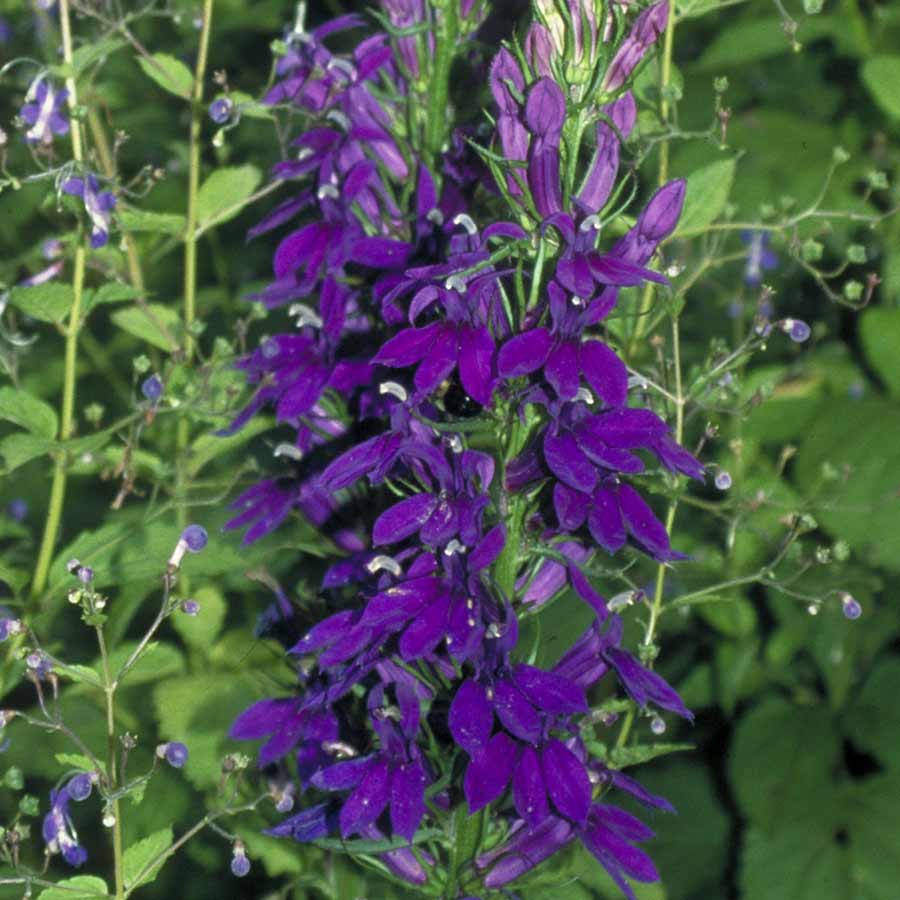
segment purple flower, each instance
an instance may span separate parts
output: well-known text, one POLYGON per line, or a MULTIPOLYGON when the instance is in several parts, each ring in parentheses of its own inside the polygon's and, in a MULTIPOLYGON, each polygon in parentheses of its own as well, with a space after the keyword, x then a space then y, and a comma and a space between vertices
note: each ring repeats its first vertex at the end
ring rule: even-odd
POLYGON ((61 111, 68 98, 68 93, 64 88, 56 89, 48 79, 42 76, 33 81, 26 96, 26 101, 20 112, 21 117, 29 127, 25 134, 26 141, 31 144, 41 144, 46 146, 52 143, 55 136, 68 134, 70 124, 61 111))
POLYGON ((209 105, 208 112, 210 118, 215 124, 222 125, 226 124, 232 117, 234 109, 234 103, 230 98, 222 97, 215 100, 209 105))
POLYGON ((81 197, 92 226, 91 235, 91 246, 96 249, 106 245, 109 237, 111 214, 116 205, 116 197, 110 192, 101 190, 99 182, 95 175, 90 174, 85 178, 69 178, 63 184, 62 188, 63 192, 75 196, 81 197))
POLYGON ((756 286, 761 283, 764 271, 778 267, 778 257, 769 247, 771 235, 768 231, 753 230, 741 232, 741 239, 747 247, 747 253, 744 276, 745 282, 751 286, 756 286))
POLYGON ((636 19, 629 34, 621 44, 607 70, 601 88, 603 92, 611 93, 622 87, 628 78, 666 28, 669 10, 669 0, 660 0, 644 10, 636 19))
POLYGON ((97 778, 96 773, 80 773, 72 778, 68 783, 67 788, 70 798, 81 803, 91 795, 93 785, 97 778))
POLYGON ((42 834, 49 853, 60 853, 69 865, 79 868, 87 859, 87 852, 79 843, 68 810, 69 802, 72 798, 66 786, 58 791, 51 791, 51 808, 44 818, 42 826, 42 834))
POLYGON ((189 754, 188 748, 182 742, 168 742, 158 746, 156 752, 157 756, 164 759, 174 768, 181 769, 187 761, 189 754))
POLYGON ((206 546, 208 542, 208 535, 205 529, 201 525, 193 524, 186 527, 182 533, 180 540, 184 541, 189 551, 193 553, 202 551, 206 546))
POLYGON ((143 381, 140 388, 142 395, 149 401, 154 404, 158 402, 162 395, 163 391, 163 384, 160 378, 156 374, 152 374, 143 381))
POLYGON ((231 872, 236 877, 244 877, 249 873, 251 866, 250 862, 246 854, 245 848, 242 842, 238 841, 234 843, 232 859, 230 865, 231 872))

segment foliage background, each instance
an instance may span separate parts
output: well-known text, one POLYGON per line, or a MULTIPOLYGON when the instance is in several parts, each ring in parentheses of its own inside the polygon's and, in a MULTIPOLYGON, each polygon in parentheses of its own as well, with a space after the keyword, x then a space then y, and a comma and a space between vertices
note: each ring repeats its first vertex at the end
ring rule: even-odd
MULTIPOLYGON (((665 739, 697 745, 642 769, 645 785, 672 799, 681 814, 653 822, 659 836, 649 848, 665 879, 639 896, 675 900, 890 900, 900 882, 900 749, 900 602, 894 589, 900 569, 900 376, 900 216, 875 228, 845 217, 787 230, 772 239, 781 264, 769 274, 776 314, 808 320, 814 337, 801 348, 775 336, 731 386, 717 386, 688 418, 689 447, 710 422, 720 430, 703 454, 732 473, 731 491, 698 493, 678 513, 675 544, 695 558, 679 567, 668 599, 759 572, 761 577, 705 595, 703 604, 674 605, 663 621, 661 668, 699 716, 694 727, 674 726, 665 739), (877 272, 883 281, 861 314, 826 294, 799 260, 798 245, 812 237, 824 245, 823 269, 841 270, 827 285, 839 300, 847 282, 877 272), (764 573, 795 512, 811 516, 772 580, 764 573), (834 591, 848 590, 863 604, 863 619, 847 623, 834 591), (864 245, 868 262, 843 266, 849 245, 864 245), (809 598, 825 598, 819 614, 808 614, 809 598)), ((146 766, 157 740, 185 740, 192 752, 184 772, 169 770, 155 778, 145 801, 125 811, 126 844, 173 824, 177 832, 198 818, 215 789, 222 754, 237 748, 222 737, 237 711, 291 683, 278 646, 254 630, 272 595, 258 579, 263 571, 278 579, 314 621, 322 611, 316 592, 323 549, 298 519, 247 550, 236 533, 220 534, 226 501, 259 470, 272 471, 277 432, 249 428, 232 440, 210 437, 239 405, 243 380, 227 367, 245 339, 252 347, 265 330, 243 297, 266 278, 273 240, 245 243, 246 230, 281 196, 277 191, 207 232, 199 247, 200 362, 188 368, 170 362, 165 338, 122 305, 94 302, 79 364, 78 434, 99 436, 78 447, 46 603, 29 610, 46 643, 74 662, 92 662, 92 638, 65 601, 65 560, 74 555, 91 564, 110 599, 111 634, 124 647, 155 614, 159 574, 178 533, 175 508, 185 502, 213 536, 207 551, 189 563, 192 594, 203 606, 199 618, 174 620, 123 695, 120 725, 141 737, 133 765, 146 766), (175 412, 164 408, 140 439, 135 492, 115 511, 125 429, 109 428, 136 409, 134 358, 144 353, 167 378, 167 396, 177 398, 194 434, 187 494, 179 497, 174 480, 175 412), (103 405, 99 426, 90 422, 90 404, 103 405)), ((721 218, 776 221, 817 197, 838 145, 852 157, 837 171, 823 208, 872 215, 896 207, 900 113, 900 8, 896 4, 829 0, 821 11, 790 6, 800 48, 792 49, 780 4, 680 1, 675 49, 678 126, 685 133, 705 130, 714 114, 714 78, 729 78, 727 149, 707 139, 673 140, 672 174, 691 178, 696 226, 721 218), (889 190, 865 190, 874 171, 887 173, 889 190)), ((120 171, 132 176, 148 165, 165 171, 148 195, 126 204, 153 298, 178 333, 182 273, 177 221, 184 213, 188 107, 145 76, 129 45, 111 38, 103 64, 91 66, 81 92, 105 126, 129 134, 119 153, 120 171)), ((53 428, 43 435, 16 427, 10 386, 57 405, 62 376, 62 340, 52 323, 19 318, 17 327, 37 340, 15 353, 5 344, 0 450, 4 464, 1 504, 23 497, 30 508, 25 521, 0 520, 6 602, 14 610, 26 595, 47 501, 53 428)), ((208 832, 141 894, 149 898, 396 896, 343 858, 258 836, 259 819, 237 822, 255 866, 242 882, 227 876, 229 845, 208 832)), ((699 375, 724 342, 736 342, 749 326, 758 293, 742 284, 741 244, 732 232, 678 242, 668 251, 689 266, 730 255, 734 261, 713 266, 687 294, 681 324, 684 370, 699 375)), ((293 18, 292 3, 217 0, 209 70, 226 69, 231 89, 257 98, 270 75, 270 43, 293 18)), ((209 216, 253 194, 280 153, 275 129, 265 116, 247 115, 216 149, 212 122, 204 121, 203 178, 215 177, 209 216)), ((0 285, 11 285, 40 268, 39 244, 70 221, 41 182, 0 192, 0 285)), ((13 724, 0 770, 23 769, 25 791, 45 800, 60 767, 54 755, 70 748, 13 724)), ((591 860, 571 855, 520 890, 527 900, 559 895, 578 900, 615 895, 591 860)), ((143 46, 190 61, 197 42, 193 5, 175 2, 173 16, 144 18, 132 25, 143 46)), ((40 13, 15 0, 0 0, 14 34, 0 54, 56 59, 40 13)), ((542 651, 555 658, 583 627, 585 614, 574 600, 542 621, 542 651)), ((67 716, 89 740, 102 744, 102 714, 75 684, 62 697, 67 716)), ((0 83, 2 125, 10 134, 10 170, 21 172, 26 156, 11 126, 26 83, 14 76, 0 83)), ((98 808, 76 811, 95 872, 108 853, 98 808)), ((2 705, 21 708, 34 702, 15 662, 6 660, 2 705)), ((125 268, 116 241, 91 257, 94 288, 125 268)), ((0 785, 0 822, 11 821, 22 798, 13 773, 0 785)), ((314 22, 346 8, 333 1, 311 4, 314 22)), ((75 40, 95 41, 96 25, 80 17, 75 40)), ((642 76, 644 99, 654 102, 655 63, 642 76)), ((498 31, 522 10, 507 2, 497 16, 498 31)), ((643 162, 651 182, 655 168, 653 153, 643 162)))

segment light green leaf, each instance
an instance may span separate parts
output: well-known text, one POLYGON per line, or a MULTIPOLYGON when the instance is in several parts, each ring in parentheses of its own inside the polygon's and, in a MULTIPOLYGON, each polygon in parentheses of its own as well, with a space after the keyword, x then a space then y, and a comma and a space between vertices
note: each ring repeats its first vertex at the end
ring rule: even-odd
POLYGON ((0 443, 0 454, 3 458, 5 472, 9 473, 24 464, 49 452, 55 446, 54 442, 47 439, 24 433, 15 433, 4 438, 0 443))
POLYGON ((172 308, 156 303, 152 303, 143 308, 137 306, 119 310, 113 313, 111 317, 114 323, 128 333, 154 346, 166 351, 172 351, 176 349, 166 335, 164 328, 177 339, 181 325, 179 316, 172 308))
MULTIPOLYGON (((123 677, 121 683, 127 687, 132 687, 138 684, 161 681, 173 675, 183 673, 184 663, 181 652, 172 644, 152 641, 147 644, 138 660, 123 677)), ((115 649, 109 656, 110 677, 115 677, 137 646, 137 642, 129 642, 115 649)))
POLYGON ((123 872, 126 889, 131 889, 137 886, 148 884, 156 878, 165 860, 160 860, 148 870, 144 871, 146 866, 156 859, 170 847, 173 841, 173 831, 170 826, 155 832, 127 848, 123 856, 123 872))
POLYGON ((60 675, 74 681, 91 685, 95 687, 103 687, 103 681, 97 670, 85 665, 77 664, 65 664, 58 662, 54 664, 54 671, 60 675))
MULTIPOLYGON (((75 50, 72 56, 72 72, 76 75, 91 65, 104 59, 113 53, 128 45, 124 39, 117 36, 108 36, 88 42, 75 50)), ((65 65, 51 67, 56 71, 65 72, 65 65)))
POLYGON ((72 768, 87 772, 91 772, 96 770, 95 764, 87 757, 79 754, 67 753, 56 753, 54 756, 59 765, 66 768, 72 768))
POLYGON ((729 761, 729 774, 737 803, 748 819, 764 828, 773 828, 778 821, 802 814, 815 815, 816 810, 825 800, 822 788, 828 782, 840 756, 840 741, 827 710, 823 707, 799 707, 779 698, 765 699, 739 720, 729 761))
POLYGON ((248 94, 240 91, 232 91, 229 96, 242 117, 267 120, 271 120, 273 116, 271 109, 248 94))
POLYGON ((655 743, 657 744, 634 745, 614 748, 610 755, 610 763, 614 768, 619 769, 641 764, 656 758, 669 755, 673 753, 694 750, 694 745, 687 743, 655 743))
POLYGON ((122 208, 117 215, 124 230, 131 232, 152 232, 177 236, 184 232, 186 225, 186 218, 181 214, 162 213, 142 210, 134 208, 122 208))
POLYGON ((58 419, 55 410, 47 403, 23 390, 5 386, 0 389, 0 419, 12 422, 38 436, 52 440, 56 435, 58 427, 58 419))
POLYGON ((30 287, 15 286, 10 290, 10 303, 24 313, 37 320, 52 323, 62 323, 66 318, 74 301, 74 293, 71 285, 53 282, 30 287))
POLYGON ((109 896, 106 883, 99 877, 87 875, 81 875, 59 881, 56 886, 46 889, 39 895, 38 900, 96 900, 96 898, 109 896))
POLYGON ((684 208, 675 233, 676 237, 685 232, 698 230, 714 222, 725 209, 734 179, 736 163, 735 159, 730 158, 715 161, 687 175, 687 187, 684 208))
POLYGON ((900 395, 900 333, 900 308, 872 307, 863 312, 859 326, 862 343, 866 358, 893 394, 900 395))
POLYGON ((262 177, 260 170, 250 164, 238 167, 230 167, 217 170, 210 175, 200 188, 197 199, 197 215, 201 227, 206 226, 213 222, 218 223, 225 222, 238 215, 248 197, 252 194, 259 184, 262 177))
POLYGON ((880 55, 867 59, 862 68, 862 79, 871 94, 886 115, 894 119, 900 119, 900 55, 880 55))
POLYGON ((216 587, 206 586, 195 591, 192 598, 200 604, 200 612, 193 617, 177 611, 172 619, 172 623, 179 634, 189 645, 199 648, 208 648, 213 644, 223 624, 227 610, 226 600, 216 587))
POLYGON ((137 58, 138 63, 145 74, 165 90, 184 99, 190 99, 193 83, 193 75, 186 65, 172 55, 163 53, 155 53, 149 58, 141 56, 137 58))

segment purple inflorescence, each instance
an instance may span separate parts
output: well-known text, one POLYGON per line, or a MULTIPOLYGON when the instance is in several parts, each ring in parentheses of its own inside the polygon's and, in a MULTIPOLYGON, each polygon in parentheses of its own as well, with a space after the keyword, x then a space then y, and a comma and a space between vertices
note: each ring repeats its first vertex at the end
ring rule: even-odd
MULTIPOLYGON (((327 837, 411 840, 437 807, 451 802, 425 735, 447 734, 465 761, 459 789, 471 813, 488 806, 508 823, 507 838, 472 861, 488 889, 501 888, 572 841, 581 841, 630 897, 628 880, 656 881, 655 865, 637 845, 653 833, 633 816, 596 798, 595 785, 608 785, 660 810, 673 808, 591 754, 581 732, 591 687, 608 675, 659 726, 658 710, 693 719, 676 691, 623 647, 624 622, 582 571, 595 556, 630 549, 665 564, 683 559, 639 487, 649 458, 667 471, 702 480, 706 472, 653 410, 630 402, 628 370, 602 329, 624 289, 667 280, 650 264, 679 221, 686 190, 681 179, 660 186, 618 241, 602 241, 601 216, 617 185, 621 144, 635 126, 637 106, 625 83, 665 27, 668 3, 655 3, 624 30, 605 82, 605 105, 592 129, 593 153, 577 178, 567 178, 563 133, 572 102, 554 76, 552 36, 536 33, 530 38, 531 70, 504 47, 492 61, 488 81, 495 106, 488 158, 470 149, 478 129, 465 125, 449 135, 440 152, 423 152, 403 124, 433 41, 434 10, 425 4, 385 2, 387 18, 416 37, 370 34, 345 56, 328 49, 330 35, 363 25, 350 15, 290 38, 265 102, 296 107, 312 120, 274 176, 305 185, 251 231, 252 238, 286 226, 274 253, 272 281, 253 296, 275 314, 285 309, 292 326, 269 336, 238 363, 255 393, 225 433, 235 433, 264 408, 295 434, 275 451, 291 468, 248 489, 235 502, 230 528, 246 528, 245 542, 262 538, 297 512, 331 538, 344 555, 327 570, 321 588, 333 597, 351 599, 289 646, 301 672, 298 695, 260 700, 237 717, 230 736, 262 742, 258 764, 288 766, 300 785, 325 795, 269 831, 304 842, 327 837), (593 622, 553 667, 544 669, 522 662, 516 651, 520 617, 570 589, 594 612, 593 622), (509 221, 478 222, 472 200, 483 184, 509 205, 509 221), (395 489, 369 511, 347 501, 363 483, 395 489), (534 284, 517 292, 515 259, 532 261, 538 245, 541 262, 534 284), (521 551, 526 537, 553 552, 528 559, 521 551), (354 415, 338 415, 334 397, 354 415)), ((429 881, 430 854, 403 847, 379 854, 392 873, 416 885, 429 881)), ((576 50, 580 61, 597 59, 598 24, 588 15, 576 50)), ((478 25, 480 3, 460 3, 462 39, 478 25)), ((231 870, 244 875, 250 864, 236 846, 231 870)), ((293 615, 287 604, 273 619, 273 630, 293 615)))

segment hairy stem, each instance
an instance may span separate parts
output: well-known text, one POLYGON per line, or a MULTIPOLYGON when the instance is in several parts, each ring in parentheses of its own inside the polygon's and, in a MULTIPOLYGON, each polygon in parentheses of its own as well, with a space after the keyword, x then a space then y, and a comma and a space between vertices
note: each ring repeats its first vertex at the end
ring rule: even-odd
POLYGON ((451 118, 448 114, 448 105, 450 73, 458 39, 458 0, 450 0, 442 6, 442 21, 437 43, 436 54, 433 76, 430 88, 426 141, 427 148, 434 160, 440 152, 446 138, 447 123, 451 118))
MULTIPOLYGON (((66 331, 63 390, 58 441, 63 442, 71 437, 74 418, 75 388, 78 345, 86 256, 86 248, 80 238, 75 249, 73 281, 73 300, 66 331)), ((47 516, 31 588, 32 599, 38 599, 46 586, 49 568, 56 542, 65 499, 67 464, 64 451, 60 451, 56 457, 47 516)), ((84 154, 81 124, 74 114, 77 106, 77 89, 74 77, 70 75, 66 81, 71 122, 70 131, 73 159, 78 165, 84 162, 84 154)), ((59 10, 64 62, 71 67, 73 52, 69 0, 60 0, 59 10)))

